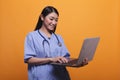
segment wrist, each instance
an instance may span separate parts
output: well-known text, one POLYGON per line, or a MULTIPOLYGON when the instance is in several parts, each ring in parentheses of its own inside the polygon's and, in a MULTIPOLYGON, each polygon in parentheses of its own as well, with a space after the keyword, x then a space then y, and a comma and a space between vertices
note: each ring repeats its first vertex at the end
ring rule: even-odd
POLYGON ((49 62, 53 62, 52 58, 48 58, 49 62))

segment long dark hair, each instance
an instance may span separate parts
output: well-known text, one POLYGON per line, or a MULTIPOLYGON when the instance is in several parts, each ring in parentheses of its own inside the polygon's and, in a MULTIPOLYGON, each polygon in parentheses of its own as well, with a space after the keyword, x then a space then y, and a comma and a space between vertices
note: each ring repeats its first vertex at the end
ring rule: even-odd
MULTIPOLYGON (((46 7, 42 10, 40 17, 39 15, 39 18, 37 24, 34 30, 37 30, 41 28, 43 21, 41 19, 41 14, 44 18, 49 14, 53 12, 55 12, 59 17, 59 14, 57 10, 57 9, 52 6, 48 6, 46 7)), ((56 26, 54 30, 53 32, 55 32, 56 28, 56 26)))

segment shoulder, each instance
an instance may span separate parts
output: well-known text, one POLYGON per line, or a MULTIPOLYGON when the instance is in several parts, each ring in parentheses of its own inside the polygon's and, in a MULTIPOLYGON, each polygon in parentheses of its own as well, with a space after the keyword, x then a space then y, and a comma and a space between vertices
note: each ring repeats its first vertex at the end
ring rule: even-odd
POLYGON ((26 36, 26 37, 30 37, 31 35, 31 37, 36 35, 37 33, 37 31, 30 31, 32 32, 28 32, 26 36))
POLYGON ((32 39, 37 35, 37 31, 30 31, 32 32, 28 32, 26 35, 27 40, 28 39, 32 39))

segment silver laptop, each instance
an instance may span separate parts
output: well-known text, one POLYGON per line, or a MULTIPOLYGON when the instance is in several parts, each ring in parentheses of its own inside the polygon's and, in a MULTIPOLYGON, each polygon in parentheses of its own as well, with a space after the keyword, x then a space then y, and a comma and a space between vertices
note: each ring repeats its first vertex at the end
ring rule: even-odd
POLYGON ((68 61, 69 59, 68 63, 63 63, 55 62, 50 64, 59 65, 68 66, 72 67, 76 67, 80 66, 85 58, 89 59, 88 60, 88 62, 92 60, 95 53, 96 49, 98 45, 98 43, 100 39, 99 37, 96 37, 92 38, 88 38, 84 39, 82 47, 79 54, 78 58, 69 58, 68 61))

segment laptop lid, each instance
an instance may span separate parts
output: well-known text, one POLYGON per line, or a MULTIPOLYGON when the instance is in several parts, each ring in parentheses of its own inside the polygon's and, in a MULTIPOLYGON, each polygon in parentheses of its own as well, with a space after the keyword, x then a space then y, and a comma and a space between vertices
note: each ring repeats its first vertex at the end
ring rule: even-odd
POLYGON ((93 38, 88 38, 84 39, 84 41, 82 47, 80 51, 80 55, 78 57, 78 62, 77 63, 81 64, 83 60, 83 59, 87 58, 89 62, 90 61, 93 59, 97 46, 100 39, 100 37, 95 37, 93 38))

